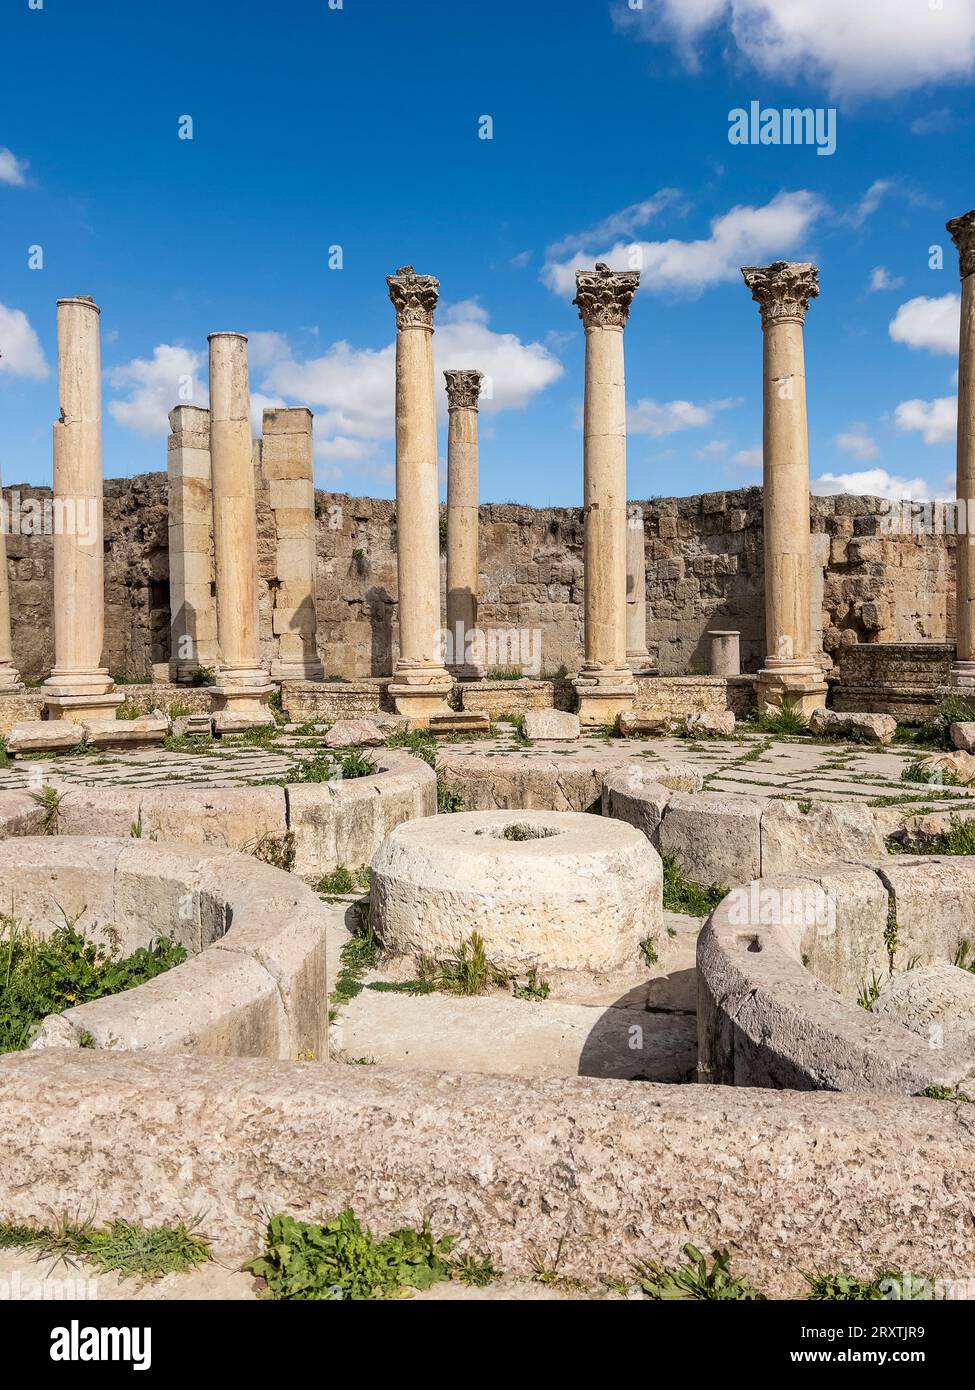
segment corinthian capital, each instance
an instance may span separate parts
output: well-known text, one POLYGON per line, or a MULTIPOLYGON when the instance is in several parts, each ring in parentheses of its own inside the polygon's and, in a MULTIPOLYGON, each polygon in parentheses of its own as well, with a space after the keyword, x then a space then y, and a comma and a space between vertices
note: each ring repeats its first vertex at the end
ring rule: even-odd
POLYGON ((576 271, 577 294, 573 302, 579 309, 579 316, 583 321, 586 329, 598 327, 624 327, 628 319, 631 301, 639 285, 641 274, 637 271, 613 272, 603 263, 597 263, 594 271, 576 271))
POLYGON ((477 410, 481 386, 482 374, 479 370, 455 369, 443 371, 445 376, 449 410, 465 408, 477 410))
POLYGON ((949 221, 946 227, 958 251, 960 272, 962 280, 975 272, 975 208, 962 215, 949 221))
POLYGON ((818 267, 812 264, 778 261, 764 267, 741 267, 743 277, 755 301, 759 304, 763 326, 779 320, 803 320, 810 301, 819 295, 818 267))
POLYGON ((433 314, 438 302, 439 282, 434 276, 416 274, 412 266, 408 265, 398 269, 395 275, 386 277, 390 299, 396 309, 397 329, 419 326, 433 330, 433 314))

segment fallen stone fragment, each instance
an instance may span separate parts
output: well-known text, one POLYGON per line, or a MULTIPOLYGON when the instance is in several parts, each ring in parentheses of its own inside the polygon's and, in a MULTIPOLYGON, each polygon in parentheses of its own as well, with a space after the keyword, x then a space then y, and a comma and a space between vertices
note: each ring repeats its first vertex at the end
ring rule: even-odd
POLYGON ((523 717, 523 730, 525 737, 533 741, 570 741, 580 738, 580 720, 577 714, 554 709, 537 709, 526 711, 523 717))

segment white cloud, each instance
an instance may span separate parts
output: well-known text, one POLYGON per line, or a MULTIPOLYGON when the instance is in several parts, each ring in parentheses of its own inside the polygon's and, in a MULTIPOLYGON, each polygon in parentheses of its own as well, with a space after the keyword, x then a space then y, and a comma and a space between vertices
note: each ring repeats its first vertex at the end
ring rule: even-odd
POLYGON ((661 437, 686 429, 698 428, 710 424, 716 413, 732 407, 739 403, 732 399, 719 400, 698 404, 685 400, 675 400, 664 402, 643 398, 627 410, 627 426, 630 433, 661 437))
POLYGON ((161 344, 154 349, 152 359, 137 358, 108 372, 108 379, 113 388, 128 389, 127 397, 109 401, 109 413, 121 425, 145 436, 167 435, 169 429, 168 416, 170 410, 177 404, 190 404, 206 407, 209 391, 197 376, 205 362, 205 355, 180 346, 161 344))
MULTIPOLYGON (((261 387, 315 410, 316 450, 321 458, 354 462, 372 457, 377 443, 394 437, 395 343, 378 349, 354 348, 344 340, 332 344, 322 356, 298 361, 283 338, 272 347, 281 354, 266 370, 261 387)), ((495 332, 489 325, 489 314, 477 301, 464 301, 443 307, 433 341, 438 414, 447 414, 442 371, 455 368, 477 368, 486 375, 480 405, 484 414, 522 407, 564 373, 562 363, 543 344, 522 342, 516 335, 495 332)))
POLYGON ((900 403, 895 409, 895 421, 898 428, 905 432, 920 432, 925 443, 930 445, 951 444, 956 439, 957 419, 957 396, 928 401, 913 399, 900 403))
POLYGON ((700 449, 696 451, 696 456, 702 460, 720 459, 726 455, 729 446, 727 440, 719 439, 715 439, 710 441, 700 449))
POLYGON ((837 448, 863 461, 875 458, 878 452, 878 447, 863 425, 853 424, 848 430, 837 435, 834 442, 837 448))
POLYGON ((546 260, 554 260, 572 253, 584 252, 586 247, 611 243, 619 239, 630 237, 637 231, 646 226, 663 211, 680 200, 680 191, 672 188, 663 188, 648 198, 609 215, 593 226, 581 232, 568 235, 547 248, 546 260))
POLYGON ((899 277, 893 277, 884 266, 876 266, 871 273, 869 286, 870 292, 877 292, 893 290, 903 285, 903 279, 899 277))
POLYGON ((719 24, 738 52, 760 72, 788 82, 824 80, 833 98, 884 96, 941 81, 965 81, 975 69, 975 7, 967 0, 947 0, 937 9, 923 0, 758 0, 646 0, 643 10, 634 10, 621 0, 613 14, 618 26, 654 42, 674 42, 689 66, 697 67, 696 44, 719 24))
POLYGON ((810 482, 811 494, 820 496, 840 494, 874 496, 898 500, 909 498, 927 498, 931 495, 928 485, 922 478, 907 479, 892 475, 881 467, 842 474, 825 473, 810 482))
POLYGON ((25 186, 27 182, 26 172, 28 168, 28 161, 20 159, 8 148, 0 146, 0 184, 17 187, 25 186))
POLYGON ((938 298, 917 297, 902 304, 889 326, 889 337, 914 349, 923 349, 933 354, 953 354, 958 351, 959 339, 960 298, 959 294, 950 293, 938 298))
POLYGON ((881 179, 874 181, 860 200, 840 219, 858 230, 877 209, 885 197, 895 188, 894 181, 881 179))
POLYGON ((37 335, 23 310, 9 308, 0 302, 0 375, 20 376, 42 381, 49 376, 49 368, 37 335))
MULTIPOLYGON (((801 190, 794 192, 781 191, 763 207, 739 205, 710 221, 710 236, 695 241, 617 242, 610 246, 593 238, 565 260, 558 259, 572 238, 564 239, 549 249, 541 279, 557 293, 566 294, 575 290, 575 271, 581 267, 590 267, 599 259, 614 269, 640 269, 642 290, 694 293, 716 284, 739 279, 739 266, 782 255, 802 244, 825 206, 816 194, 801 190)), ((614 219, 610 216, 602 225, 609 225, 614 219)))

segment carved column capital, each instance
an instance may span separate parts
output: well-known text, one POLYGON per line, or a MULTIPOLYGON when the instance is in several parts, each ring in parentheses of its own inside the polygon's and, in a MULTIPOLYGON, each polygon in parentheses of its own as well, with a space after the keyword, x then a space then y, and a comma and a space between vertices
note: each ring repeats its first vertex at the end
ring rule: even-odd
POLYGON ((958 251, 960 275, 963 280, 975 272, 975 208, 962 215, 947 222, 946 227, 958 251))
POLYGON ((609 327, 625 327, 629 314, 631 301, 639 285, 641 274, 637 271, 612 272, 605 263, 597 263, 594 271, 576 271, 577 294, 573 302, 579 309, 579 315, 586 329, 609 327))
POLYGON ((439 282, 435 277, 427 275, 417 275, 411 265, 398 268, 395 275, 386 277, 390 299, 396 309, 397 329, 419 326, 433 331, 433 316, 439 298, 439 282))
POLYGON ((471 369, 453 369, 444 371, 448 401, 448 407, 450 411, 464 408, 477 410, 479 397, 483 375, 480 371, 471 369))
POLYGON ((812 264, 778 261, 763 267, 741 267, 743 278, 760 308, 763 327, 768 327, 771 323, 784 320, 796 320, 802 323, 810 301, 819 295, 818 267, 812 264))

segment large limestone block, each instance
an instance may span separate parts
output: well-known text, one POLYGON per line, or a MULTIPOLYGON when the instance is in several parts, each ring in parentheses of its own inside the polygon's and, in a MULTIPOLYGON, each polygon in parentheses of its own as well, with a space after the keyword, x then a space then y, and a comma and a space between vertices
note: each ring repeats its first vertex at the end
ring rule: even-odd
POLYGON ((752 799, 727 797, 706 793, 689 794, 676 791, 668 801, 659 833, 660 852, 675 855, 684 878, 703 886, 718 885, 728 887, 747 882, 761 873, 760 820, 760 804, 752 799))
POLYGON ((289 1054, 295 1058, 310 1052, 316 1060, 325 1060, 328 1052, 327 918, 319 902, 308 892, 308 902, 276 913, 269 920, 266 900, 261 899, 237 909, 230 932, 211 949, 219 951, 240 952, 252 957, 276 982, 287 1021, 289 1054))
POLYGON ((893 896, 896 921, 895 944, 895 966, 901 970, 910 959, 926 965, 953 961, 960 944, 966 940, 975 943, 975 860, 967 856, 921 856, 917 858, 893 854, 878 869, 893 896))
POLYGON ((105 785, 94 786, 70 785, 62 788, 59 809, 59 834, 66 835, 128 836, 140 832, 143 789, 136 787, 105 785))
POLYGON ((577 714, 551 709, 526 710, 523 719, 523 728, 524 736, 533 741, 569 741, 578 739, 580 735, 580 720, 577 714))
POLYGON ((283 837, 287 830, 285 789, 272 787, 218 788, 199 788, 184 786, 169 788, 145 788, 141 801, 143 835, 152 838, 196 845, 212 845, 253 851, 265 837, 283 837))
POLYGON ((723 711, 700 711, 689 713, 684 720, 684 730, 690 737, 728 737, 734 734, 736 721, 734 713, 728 709, 723 711))
POLYGON ((617 726, 620 734, 627 737, 650 735, 666 735, 676 726, 677 721, 674 715, 664 710, 643 709, 631 711, 627 710, 621 711, 617 720, 617 726))
POLYGON ((696 1023, 692 1015, 612 1007, 604 1008, 549 1000, 534 1003, 502 994, 461 999, 439 994, 416 996, 374 992, 366 988, 344 1007, 333 1031, 333 1045, 350 1057, 370 1056, 382 1065, 411 1069, 444 1069, 533 1077, 578 1075, 680 1083, 694 1071, 697 1055, 696 1023))
POLYGON ((933 1049, 956 1045, 973 1050, 973 1071, 975 1071, 975 974, 952 964, 944 963, 907 971, 893 977, 885 984, 873 1006, 873 1011, 900 1024, 927 1041, 933 1049))
POLYGON ((867 741, 885 746, 891 744, 897 728, 897 721, 891 715, 866 713, 847 713, 824 709, 814 709, 810 715, 809 724, 810 732, 816 736, 837 737, 857 736, 867 741))
POLYGON ((701 771, 687 764, 664 765, 632 762, 607 775, 603 782, 602 801, 602 814, 624 821, 640 829, 655 848, 659 848, 659 830, 665 810, 673 792, 678 790, 691 791, 700 789, 703 779, 701 771))
POLYGON ((33 752, 66 752, 75 747, 81 739, 83 733, 76 722, 64 720, 26 720, 14 725, 7 737, 7 751, 12 756, 33 752))
POLYGON ((764 876, 805 869, 816 870, 832 862, 852 862, 885 857, 885 843, 871 808, 859 804, 836 802, 801 802, 772 799, 765 804, 761 814, 761 871, 764 876))
POLYGON ((462 796, 465 810, 522 809, 585 811, 599 807, 604 769, 585 762, 552 756, 527 758, 522 755, 461 754, 446 750, 437 755, 436 766, 445 788, 462 796))
POLYGON ((0 841, 0 900, 6 913, 38 935, 47 936, 67 923, 74 924, 86 937, 111 946, 115 917, 114 871, 123 845, 118 839, 51 835, 0 841))
POLYGON ((83 726, 86 740, 92 747, 122 749, 158 745, 168 735, 170 727, 168 718, 164 715, 150 715, 128 720, 108 720, 86 721, 83 726))
POLYGON ((40 835, 44 830, 44 812, 42 808, 30 793, 19 791, 0 792, 0 838, 40 835))
POLYGON ((332 725, 325 737, 326 746, 330 748, 363 747, 378 747, 384 744, 387 736, 383 729, 373 720, 363 719, 339 719, 332 725))
POLYGON ((573 972, 601 975, 633 967, 639 962, 641 940, 663 938, 661 860, 639 830, 617 821, 571 813, 490 811, 429 818, 405 823, 386 838, 372 862, 373 925, 385 947, 396 955, 449 958, 474 931, 483 936, 489 958, 502 970, 521 975, 533 966, 542 973, 573 972))
MULTIPOLYGON (((198 857, 191 848, 135 838, 124 846, 117 862, 115 889, 116 927, 124 944, 125 954, 162 936, 173 938, 193 956, 203 947, 198 857)), ((235 864, 232 860, 227 867, 231 873, 235 864)))
POLYGON ((960 721, 951 724, 949 733, 952 744, 955 749, 970 754, 975 753, 975 721, 960 721))

